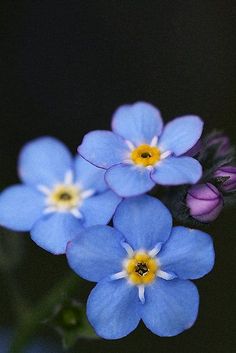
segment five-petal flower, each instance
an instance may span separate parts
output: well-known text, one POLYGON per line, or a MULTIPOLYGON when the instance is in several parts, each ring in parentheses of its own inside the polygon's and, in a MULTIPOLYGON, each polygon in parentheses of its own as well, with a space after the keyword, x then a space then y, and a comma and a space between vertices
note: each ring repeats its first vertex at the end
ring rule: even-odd
POLYGON ((109 189, 104 181, 104 171, 92 165, 79 156, 73 159, 69 151, 64 144, 52 137, 43 137, 30 142, 23 147, 19 157, 19 175, 23 183, 8 188, 0 194, 0 224, 13 230, 20 231, 30 231, 33 241, 46 250, 55 254, 65 253, 67 242, 75 237, 80 231, 86 227, 98 224, 107 224, 113 215, 115 210, 121 199, 109 189))
POLYGON ((67 250, 67 256, 70 267, 79 275, 88 280, 98 282, 88 298, 87 309, 87 317, 99 336, 108 339, 117 339, 125 336, 135 329, 141 319, 152 332, 161 336, 174 336, 191 327, 195 321, 198 313, 199 297, 197 289, 190 279, 196 279, 202 277, 212 269, 214 262, 214 253, 213 244, 210 236, 203 232, 183 227, 172 227, 172 218, 168 210, 160 201, 144 194, 143 196, 131 198, 122 201, 116 210, 113 220, 114 228, 107 226, 93 226, 81 232, 79 237, 68 243, 67 250))
POLYGON ((177 118, 170 122, 163 128, 163 124, 159 110, 150 104, 142 102, 139 102, 132 105, 125 105, 120 107, 114 114, 112 122, 112 131, 93 131, 85 135, 82 144, 78 150, 82 157, 98 167, 106 169, 105 179, 112 190, 122 197, 128 197, 142 194, 152 189, 155 184, 168 185, 194 184, 201 178, 202 170, 200 163, 195 159, 183 155, 193 147, 199 139, 201 135, 203 127, 203 122, 199 117, 191 115, 177 118))

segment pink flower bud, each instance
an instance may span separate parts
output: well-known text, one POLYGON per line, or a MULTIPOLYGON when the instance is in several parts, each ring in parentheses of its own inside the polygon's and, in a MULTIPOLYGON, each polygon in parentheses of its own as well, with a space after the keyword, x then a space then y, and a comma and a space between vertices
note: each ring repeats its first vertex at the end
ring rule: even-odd
POLYGON ((186 203, 189 208, 190 214, 192 217, 201 222, 206 223, 214 221, 217 218, 223 207, 223 199, 222 195, 216 187, 209 183, 201 184, 195 185, 189 189, 186 199, 186 203))

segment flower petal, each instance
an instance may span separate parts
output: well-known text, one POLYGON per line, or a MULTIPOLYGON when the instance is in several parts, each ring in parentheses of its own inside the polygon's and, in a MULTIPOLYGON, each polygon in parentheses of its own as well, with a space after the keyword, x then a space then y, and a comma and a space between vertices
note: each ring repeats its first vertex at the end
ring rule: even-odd
POLYGON ((67 243, 78 235, 83 229, 81 221, 72 216, 70 213, 56 212, 52 214, 44 216, 43 218, 36 222, 36 223, 31 231, 31 237, 34 242, 39 246, 44 249, 54 254, 64 254, 66 250, 67 243))
POLYGON ((79 183, 83 189, 91 189, 100 192, 107 190, 107 185, 105 182, 104 178, 105 170, 97 167, 90 163, 80 156, 75 157, 75 181, 79 183))
POLYGON ((96 166, 106 169, 110 167, 115 164, 121 163, 125 159, 126 159, 129 152, 128 147, 123 139, 119 136, 109 131, 92 131, 85 135, 81 145, 78 149, 79 154, 85 159, 96 166))
POLYGON ((141 317, 147 327, 154 333, 160 336, 175 336, 192 326, 197 318, 199 302, 199 295, 196 287, 192 282, 175 279, 167 281, 159 278, 152 285, 145 287, 145 304, 143 304, 141 317))
POLYGON ((35 222, 42 216, 44 205, 44 197, 37 191, 27 186, 23 185, 15 185, 6 189, 1 193, 0 198, 0 224, 5 227, 9 228, 16 231, 29 231, 32 227, 35 222))
POLYGON ((123 105, 117 109, 113 116, 112 125, 112 130, 119 135, 128 140, 138 145, 145 143, 151 143, 154 136, 159 136, 162 130, 163 122, 159 110, 152 105, 148 103, 142 102, 138 102, 131 105, 123 105))
POLYGON ((137 288, 128 284, 127 280, 118 280, 114 281, 103 281, 97 284, 90 294, 87 305, 87 316, 91 324, 94 328, 97 334, 102 337, 108 339, 116 339, 124 337, 134 330, 137 326, 140 320, 140 316, 139 311, 140 305, 137 288))
POLYGON ((196 279, 201 277, 208 273, 212 268, 214 264, 214 251, 212 239, 208 234, 201 231, 178 226, 173 228, 172 232, 167 242, 166 242, 158 255, 158 259, 162 270, 175 273, 180 279, 196 279))
POLYGON ((165 242, 168 238, 170 234, 172 225, 172 218, 170 213, 168 210, 159 200, 147 195, 143 195, 135 198, 127 199, 121 202, 116 211, 113 220, 114 227, 124 234, 127 241, 132 247, 135 250, 142 249, 151 250, 159 243, 165 242))
POLYGON ((20 178, 27 184, 34 185, 38 185, 38 184, 51 186, 52 185, 59 181, 63 181, 65 176, 66 172, 72 168, 72 157, 69 151, 65 145, 56 139, 51 137, 41 137, 26 144, 23 148, 20 154, 19 159, 18 165, 19 173, 20 178))
POLYGON ((159 148, 164 151, 168 150, 172 152, 177 156, 178 156, 186 152, 190 149, 196 144, 200 137, 202 133, 203 127, 203 121, 199 117, 195 116, 185 116, 174 119, 166 125, 160 138, 159 144, 159 148))
POLYGON ((200 163, 196 160, 190 157, 177 157, 179 158, 172 157, 168 157, 160 162, 156 167, 151 174, 151 178, 158 184, 165 185, 173 185, 190 184, 194 184, 198 182, 202 175, 202 168, 200 163))
POLYGON ((140 167, 136 167, 132 165, 118 164, 108 169, 105 175, 105 179, 111 189, 115 192, 122 197, 127 197, 139 195, 144 193, 152 189, 155 185, 150 176, 150 169, 140 167))
POLYGON ((86 227, 96 225, 108 224, 113 215, 117 207, 121 200, 122 199, 109 189, 108 191, 102 193, 89 198, 85 200, 80 209, 80 210, 84 217, 83 221, 83 225, 86 227))
POLYGON ((127 254, 121 244, 123 237, 118 231, 108 226, 94 226, 83 230, 76 239, 74 239, 68 244, 66 254, 70 267, 81 277, 91 281, 98 281, 110 275, 120 272, 122 269, 122 263, 127 254))
POLYGON ((189 189, 186 198, 186 205, 188 206, 190 215, 201 222, 206 223, 210 222, 217 218, 221 211, 224 205, 224 200, 222 195, 216 187, 209 183, 204 184, 199 184, 195 185, 189 189))

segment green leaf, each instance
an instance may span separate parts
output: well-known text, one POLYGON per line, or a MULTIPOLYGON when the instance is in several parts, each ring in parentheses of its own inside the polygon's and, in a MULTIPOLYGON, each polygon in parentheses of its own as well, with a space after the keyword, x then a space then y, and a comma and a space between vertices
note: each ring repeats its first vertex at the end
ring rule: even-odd
POLYGON ((98 338, 93 329, 89 323, 86 316, 86 310, 84 305, 80 303, 73 299, 65 300, 60 306, 58 306, 53 317, 49 320, 49 324, 61 335, 64 349, 70 349, 76 342, 78 340, 82 338, 93 339, 98 338))
POLYGON ((64 280, 54 287, 52 289, 49 294, 42 298, 38 304, 37 304, 23 316, 16 329, 16 333, 14 337, 10 348, 9 353, 24 353, 24 349, 29 340, 33 337, 40 327, 50 315, 51 317, 56 304, 61 302, 73 293, 77 286, 79 281, 79 277, 73 274, 69 274, 64 280))
POLYGON ((13 232, 4 228, 0 228, 0 269, 3 271, 11 271, 18 266, 22 259, 24 251, 24 247, 23 245, 22 238, 20 235, 13 232))

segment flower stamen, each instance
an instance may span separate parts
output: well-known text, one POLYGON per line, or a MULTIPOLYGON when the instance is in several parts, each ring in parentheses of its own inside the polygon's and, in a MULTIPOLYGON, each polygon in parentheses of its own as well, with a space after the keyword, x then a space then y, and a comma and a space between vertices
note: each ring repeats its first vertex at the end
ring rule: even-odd
POLYGON ((144 166, 144 167, 156 165, 155 164, 160 161, 161 156, 161 152, 158 147, 149 145, 147 144, 143 144, 135 148, 131 153, 131 160, 132 160, 134 164, 144 166))
POLYGON ((142 285, 152 283, 156 277, 157 276, 158 266, 156 259, 152 257, 147 253, 146 252, 138 251, 140 252, 135 252, 134 254, 131 258, 127 259, 124 265, 124 267, 127 273, 129 281, 133 284, 138 285, 142 285))

